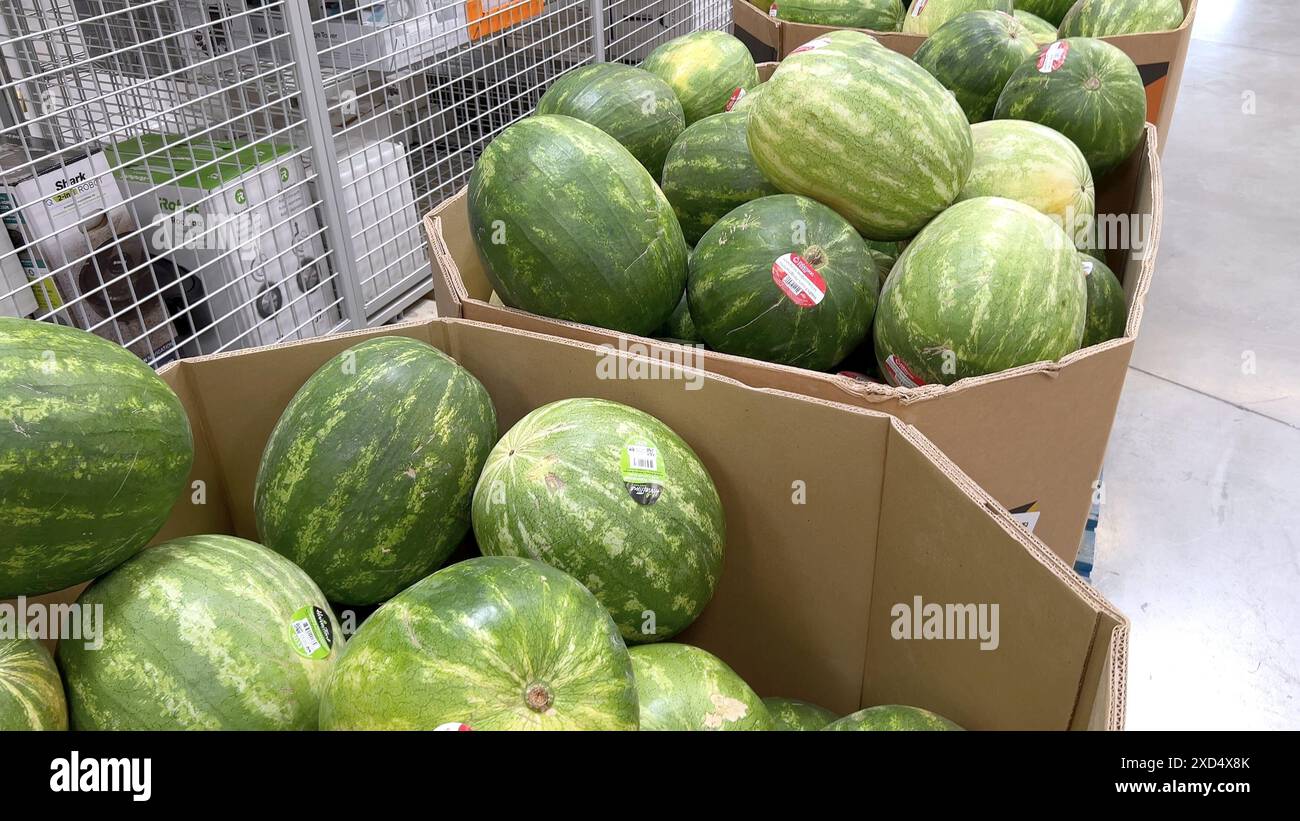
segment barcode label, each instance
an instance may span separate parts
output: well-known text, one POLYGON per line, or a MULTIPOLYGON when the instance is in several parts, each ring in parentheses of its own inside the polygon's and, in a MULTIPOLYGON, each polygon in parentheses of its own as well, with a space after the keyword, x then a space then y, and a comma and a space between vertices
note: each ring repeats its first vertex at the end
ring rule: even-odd
POLYGON ((1040 53, 1037 64, 1038 72, 1043 73, 1050 73, 1056 71, 1064 64, 1070 48, 1069 43, 1063 40, 1059 40, 1049 45, 1040 53))
POLYGON ((901 357, 891 353, 883 363, 887 378, 896 386, 915 388, 925 385, 925 381, 914 372, 901 357))
POLYGON ((303 654, 310 657, 318 651, 322 646, 315 633, 309 620, 305 618, 296 620, 292 624, 295 639, 303 654))
POLYGON ((658 459, 657 450, 653 447, 637 445, 629 445, 627 449, 629 466, 634 469, 652 472, 657 472, 658 459))
POLYGON ((820 303, 825 297, 827 289, 825 281, 817 271, 798 254, 788 253, 776 259, 772 267, 773 280, 778 287, 792 302, 801 307, 811 307, 820 303))
POLYGON ((290 628, 291 640, 296 651, 305 657, 315 659, 324 659, 330 655, 333 643, 333 632, 328 613, 316 605, 306 605, 295 611, 290 618, 290 628))

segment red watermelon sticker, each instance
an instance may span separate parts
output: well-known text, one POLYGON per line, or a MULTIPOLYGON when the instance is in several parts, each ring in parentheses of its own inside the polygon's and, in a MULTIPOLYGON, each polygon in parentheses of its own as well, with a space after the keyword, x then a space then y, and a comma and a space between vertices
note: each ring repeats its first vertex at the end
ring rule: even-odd
POLYGON ((829 38, 821 37, 812 40, 798 47, 789 53, 794 54, 814 50, 830 44, 829 38))
POLYGON ((768 12, 770 17, 778 17, 778 4, 774 2, 771 5, 768 12))
POLYGON ((459 722, 446 722, 434 728, 434 731, 465 732, 472 731, 472 728, 467 724, 459 722))
POLYGON ((1094 269, 1094 263, 1090 260, 1083 260, 1082 265, 1084 276, 1087 277, 1091 275, 1094 269))
POLYGON ((777 286, 792 302, 801 307, 812 307, 820 303, 826 295, 827 288, 824 278, 805 260, 799 254, 787 253, 776 259, 772 267, 772 277, 777 286))
POLYGON ((1070 48, 1069 43, 1063 40, 1059 40, 1049 45, 1040 52, 1037 64, 1038 72, 1043 73, 1050 73, 1056 71, 1064 64, 1070 48))
POLYGON ((924 9, 928 2, 928 0, 916 0, 912 8, 911 13, 914 18, 918 17, 924 9))
POLYGON ((725 106, 724 110, 730 112, 737 103, 746 95, 746 90, 738 86, 732 93, 728 101, 725 106))
POLYGON ((913 371, 903 359, 894 354, 890 354, 883 363, 888 376, 893 383, 899 386, 913 388, 921 387, 927 383, 913 371))

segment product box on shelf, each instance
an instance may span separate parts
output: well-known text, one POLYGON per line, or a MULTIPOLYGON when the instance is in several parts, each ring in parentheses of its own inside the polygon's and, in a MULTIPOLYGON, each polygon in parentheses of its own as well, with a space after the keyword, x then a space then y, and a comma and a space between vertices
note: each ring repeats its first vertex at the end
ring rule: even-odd
POLYGON ((0 316, 19 318, 30 316, 37 310, 36 300, 28 283, 25 264, 23 259, 14 248, 7 229, 0 228, 0 316))
MULTIPOLYGON (((914 424, 1068 563, 1076 556, 1092 500, 1101 493, 1098 478, 1154 268, 1162 215, 1162 189, 1155 128, 1150 124, 1131 158, 1102 181, 1097 192, 1098 225, 1108 236, 1108 263, 1123 283, 1129 310, 1125 336, 1070 354, 1059 361, 1038 363, 982 377, 965 379, 950 387, 897 388, 714 352, 695 352, 703 368, 757 387, 769 387, 880 410, 914 424)), ((469 229, 464 189, 426 215, 425 224, 434 263, 434 292, 440 315, 476 320, 618 347, 634 343, 665 357, 681 357, 681 346, 585 325, 542 317, 505 306, 496 301, 469 229)), ((760 77, 770 77, 772 64, 760 66, 760 77)))
MULTIPOLYGON (((207 487, 203 505, 184 493, 156 540, 201 533, 228 533, 256 540, 252 490, 265 441, 292 396, 322 363, 366 337, 398 334, 426 341, 457 359, 487 387, 503 432, 538 406, 568 397, 599 397, 632 405, 661 419, 696 451, 716 484, 726 516, 726 548, 719 588, 699 620, 674 640, 698 645, 720 656, 762 695, 802 698, 843 714, 875 704, 901 703, 929 708, 970 729, 1119 729, 1123 724, 1128 623, 1125 618, 1013 519, 913 427, 866 409, 755 387, 687 368, 661 370, 659 379, 610 378, 658 363, 595 345, 461 320, 437 319, 177 362, 159 371, 191 415, 196 459, 190 479, 207 487), (920 638, 904 615, 935 606, 964 616, 944 640, 920 638), (965 623, 980 611, 983 629, 965 623)), ((74 589, 41 600, 67 600, 74 589)))
MULTIPOLYGON (((1161 151, 1167 139, 1189 46, 1198 0, 1181 0, 1185 13, 1183 23, 1174 30, 1102 38, 1126 53, 1137 65, 1147 92, 1147 120, 1158 127, 1161 151)), ((763 1, 732 0, 735 34, 749 46, 756 60, 782 59, 800 46, 837 27, 819 26, 778 20, 767 13, 771 4, 763 1)), ((868 31, 891 50, 911 57, 925 39, 923 35, 868 31)))
POLYGON ((147 226, 145 236, 157 269, 167 267, 184 296, 175 311, 186 354, 208 353, 232 347, 247 347, 328 333, 338 325, 340 313, 331 283, 325 280, 320 224, 309 197, 301 157, 288 146, 192 140, 153 134, 115 144, 108 153, 142 223, 147 226))
POLYGON ((138 225, 102 151, 60 152, 42 141, 26 145, 0 144, 0 218, 29 280, 39 315, 86 330, 123 345, 155 365, 175 356, 177 337, 160 286, 148 264, 138 225))

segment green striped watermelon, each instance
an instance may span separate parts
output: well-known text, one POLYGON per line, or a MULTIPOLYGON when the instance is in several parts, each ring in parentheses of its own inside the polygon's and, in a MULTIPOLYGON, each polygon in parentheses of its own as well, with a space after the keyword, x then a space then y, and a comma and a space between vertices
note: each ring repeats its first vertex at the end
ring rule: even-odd
MULTIPOLYGON (((878 302, 879 293, 883 288, 884 283, 897 258, 891 258, 885 253, 869 246, 868 252, 872 260, 876 275, 875 288, 878 302)), ((869 339, 869 334, 865 340, 869 339)))
POLYGON ((950 731, 963 729, 955 723, 935 713, 921 708, 899 705, 883 705, 861 710, 831 723, 823 729, 834 731, 950 731))
POLYGON ((612 615, 623 638, 629 642, 659 641, 671 637, 694 621, 712 597, 721 573, 725 540, 725 522, 719 497, 708 472, 688 444, 659 420, 634 408, 601 399, 567 399, 538 408, 523 418, 501 440, 488 457, 473 498, 473 526, 483 554, 524 556, 542 560, 574 576, 591 590, 612 615))
POLYGON ((655 48, 640 67, 658 76, 674 90, 684 109, 687 125, 714 114, 722 113, 737 89, 748 90, 760 84, 757 69, 749 50, 741 41, 729 34, 719 31, 705 30, 690 33, 673 39, 655 48))
POLYGON ((304 572, 283 557, 259 545, 230 536, 194 536, 171 541, 142 552, 86 589, 77 602, 84 608, 103 606, 103 646, 96 649, 81 641, 62 641, 58 658, 66 679, 73 729, 188 729, 305 730, 317 728, 320 691, 340 654, 344 638, 324 596, 304 572))
POLYGON ((598 63, 574 68, 560 76, 542 96, 537 107, 537 113, 567 115, 586 122, 609 134, 627 149, 657 180, 668 150, 685 127, 685 116, 681 105, 672 89, 658 77, 641 69, 617 63, 598 63))
POLYGON ((885 32, 898 31, 902 24, 903 7, 899 0, 779 0, 775 5, 777 9, 776 17, 784 21, 827 26, 861 28, 885 32))
POLYGON ((1013 0, 912 0, 903 18, 901 32, 922 35, 931 35, 949 20, 966 13, 980 10, 1013 12, 1013 0))
POLYGON ((911 236, 953 201, 969 173, 971 158, 970 124, 953 96, 925 70, 859 31, 838 30, 819 37, 786 58, 774 72, 757 104, 750 111, 746 135, 758 168, 781 190, 815 198, 844 215, 866 238, 897 241, 911 236))
POLYGON ((1103 41, 1089 38, 1068 38, 1045 46, 1016 70, 1001 94, 995 112, 996 118, 1029 120, 1055 129, 1073 141, 1087 159, 1095 179, 1099 179, 1130 156, 1141 138, 1146 117, 1146 96, 1141 77, 1132 60, 1117 48, 1103 41))
POLYGON ((1087 311, 1085 331, 1081 347, 1087 347, 1124 336, 1126 330, 1128 307, 1123 287, 1115 273, 1102 260, 1082 252, 1079 257, 1083 267, 1087 296, 1087 311))
POLYGON ((1059 26, 1066 13, 1077 0, 1015 0, 1016 12, 1022 11, 1033 14, 1049 23, 1054 29, 1059 26))
POLYGON ((1184 13, 1180 0, 1077 0, 1063 17, 1059 30, 1059 37, 1105 37, 1176 29, 1183 23, 1184 13))
POLYGON ((958 15, 942 25, 921 44, 914 57, 915 61, 929 72, 954 94, 971 123, 977 123, 990 118, 1005 83, 1019 66, 1038 50, 1028 31, 1014 16, 1002 12, 976 11, 958 15))
POLYGON ((746 140, 747 114, 733 111, 704 118, 687 128, 670 149, 663 173, 663 192, 672 205, 687 243, 694 246, 709 228, 719 219, 738 206, 757 198, 777 193, 778 189, 766 179, 755 163, 746 140))
POLYGON ((638 701, 629 654, 609 616, 588 590, 568 575, 539 562, 513 557, 478 557, 449 566, 407 589, 377 610, 351 639, 323 693, 320 714, 322 730, 468 729, 473 730, 635 730, 638 726, 638 701))
POLYGON ((22 730, 66 730, 68 726, 67 708, 62 681, 50 653, 35 639, 0 639, 0 732, 22 730))
POLYGON ((0 520, 5 534, 0 539, 0 598, 57 591, 92 578, 122 563, 146 545, 163 525, 185 485, 193 459, 193 439, 185 410, 172 390, 142 361, 122 347, 90 333, 45 322, 0 317, 0 520))
POLYGON ((363 606, 385 600, 442 565, 469 530, 470 501, 478 475, 497 436, 495 413, 488 393, 472 375, 434 347, 414 339, 393 336, 365 340, 326 362, 300 389, 282 415, 266 444, 254 491, 258 533, 265 545, 294 561, 310 575, 332 601, 363 606))
POLYGON ((848 222, 831 209, 811 199, 794 195, 775 195, 744 204, 720 220, 701 239, 691 257, 687 291, 691 315, 699 333, 712 350, 783 364, 825 371, 841 361, 868 333, 876 304, 877 269, 867 245, 848 222))
POLYGON ((1028 31, 1032 40, 1039 46, 1054 42, 1057 38, 1057 27, 1035 14, 1015 8, 1014 15, 1028 31))
POLYGON ((703 341, 700 337, 690 314, 688 301, 685 293, 683 293, 681 300, 667 322, 653 335, 658 338, 682 342, 698 343, 703 341))
POLYGON ((688 250, 671 206, 648 172, 615 140, 593 126, 569 117, 541 114, 510 125, 489 144, 473 168, 468 185, 468 207, 471 230, 492 287, 507 305, 540 315, 644 335, 663 324, 676 305, 684 288, 688 250))
POLYGON ((764 703, 744 681, 722 660, 704 650, 684 644, 667 643, 634 647, 630 652, 640 706, 641 730, 696 731, 760 731, 774 729, 773 721, 764 703))
POLYGON ((950 384, 962 378, 998 372, 1029 363, 1057 359, 1079 348, 1084 328, 1086 296, 1076 251, 1065 233, 1047 217, 1021 203, 1002 198, 986 197, 959 202, 934 220, 909 245, 896 264, 883 289, 874 330, 876 354, 882 372, 892 385, 909 387, 935 383, 950 384))
POLYGON ((762 699, 773 721, 773 729, 783 731, 808 731, 821 730, 838 718, 837 714, 814 704, 794 699, 774 697, 762 699))
POLYGON ((1091 247, 1095 217, 1095 194, 1092 174, 1082 153, 1069 139, 1051 128, 1024 120, 995 120, 973 125, 974 161, 971 174, 958 200, 989 196, 999 196, 1025 203, 1051 218, 1066 231, 1080 248, 1091 247))

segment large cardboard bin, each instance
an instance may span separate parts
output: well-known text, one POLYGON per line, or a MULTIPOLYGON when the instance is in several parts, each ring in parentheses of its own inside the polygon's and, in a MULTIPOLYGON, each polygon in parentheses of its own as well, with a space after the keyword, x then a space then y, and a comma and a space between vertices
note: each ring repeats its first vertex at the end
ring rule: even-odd
MULTIPOLYGON (((896 388, 714 352, 689 351, 692 363, 752 386, 773 388, 884 411, 916 426, 1067 562, 1074 562, 1096 486, 1154 268, 1162 211, 1162 188, 1154 127, 1148 125, 1144 139, 1126 164, 1109 175, 1098 190, 1098 211, 1133 248, 1109 252, 1107 261, 1123 282, 1129 311, 1125 336, 1075 353, 1055 362, 1042 362, 983 377, 966 379, 948 387, 896 388)), ((429 213, 424 220, 434 263, 434 290, 440 316, 469 319, 621 348, 633 346, 663 358, 683 359, 685 349, 673 344, 534 315, 489 302, 493 293, 470 233, 464 189, 429 213)))
MULTIPOLYGON (((1162 151, 1172 119, 1190 41, 1198 0, 1181 0, 1186 13, 1182 24, 1175 30, 1102 38, 1126 53, 1137 65, 1147 92, 1148 121, 1158 126, 1162 151)), ((781 60, 798 47, 837 27, 821 26, 780 21, 768 15, 770 3, 760 0, 762 8, 750 0, 731 0, 735 35, 745 43, 757 61, 781 60)), ((862 30, 874 36, 890 49, 911 57, 926 38, 921 35, 862 30)))

